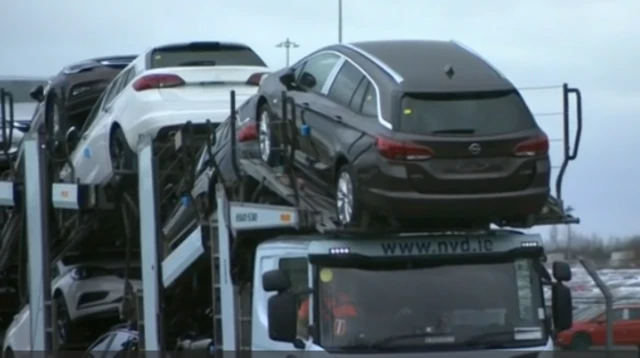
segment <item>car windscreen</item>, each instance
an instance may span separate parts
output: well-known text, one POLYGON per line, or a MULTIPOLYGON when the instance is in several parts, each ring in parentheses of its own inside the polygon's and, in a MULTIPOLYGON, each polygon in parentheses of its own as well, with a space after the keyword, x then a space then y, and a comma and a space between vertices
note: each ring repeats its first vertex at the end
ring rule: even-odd
POLYGON ((196 66, 266 66, 262 59, 251 49, 245 46, 211 43, 213 44, 183 45, 185 46, 170 46, 157 49, 151 53, 151 68, 181 67, 196 66))
POLYGON ((330 351, 340 351, 348 348, 354 340, 362 342, 362 347, 378 347, 382 349, 428 349, 437 347, 470 349, 488 344, 500 344, 513 348, 545 344, 547 336, 544 321, 543 297, 538 274, 534 269, 535 261, 528 258, 498 262, 479 262, 442 265, 419 266, 415 263, 403 263, 396 266, 317 267, 317 294, 315 302, 318 314, 315 321, 319 323, 319 344, 330 351), (344 313, 346 303, 354 309, 338 317, 334 314, 337 304, 344 313))
POLYGON ((435 94, 417 93, 407 94, 402 98, 398 128, 399 132, 430 135, 496 135, 517 132, 531 129, 537 126, 534 118, 520 94, 515 91, 502 91, 463 93, 441 93, 435 94))

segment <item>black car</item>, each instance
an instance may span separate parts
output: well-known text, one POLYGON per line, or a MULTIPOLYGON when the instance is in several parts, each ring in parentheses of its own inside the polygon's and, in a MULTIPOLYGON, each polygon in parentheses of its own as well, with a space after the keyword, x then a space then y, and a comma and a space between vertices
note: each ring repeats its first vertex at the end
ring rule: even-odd
MULTIPOLYGON (((39 85, 32 89, 30 96, 38 103, 31 121, 29 131, 36 132, 46 124, 50 133, 55 133, 61 136, 72 126, 81 128, 86 118, 106 87, 135 57, 131 55, 104 57, 91 59, 70 65, 64 68, 55 76, 50 79, 46 87, 39 85), (47 105, 51 106, 48 119, 45 109, 47 105)), ((19 166, 22 151, 20 149, 16 166, 19 166)))
MULTIPOLYGON (((283 90, 295 103, 297 146, 295 165, 307 179, 324 192, 335 196, 339 220, 343 225, 354 224, 366 214, 370 217, 419 218, 431 217, 439 224, 449 220, 481 223, 518 221, 540 212, 549 196, 550 166, 547 136, 537 124, 532 113, 513 84, 479 56, 456 43, 446 41, 391 40, 332 45, 314 52, 293 65, 267 76, 261 84, 257 115, 261 142, 285 140, 266 122, 284 117, 291 118, 292 113, 282 113, 281 99, 283 90)), ((277 156, 270 146, 260 145, 262 158, 269 163, 277 156)))
MULTIPOLYGON (((178 240, 188 234, 198 225, 199 213, 208 216, 216 204, 211 202, 215 192, 213 185, 221 179, 226 183, 235 183, 237 179, 232 159, 230 129, 231 119, 228 118, 215 129, 216 139, 209 152, 207 143, 202 147, 192 175, 195 179, 192 184, 182 183, 178 186, 189 188, 190 193, 177 203, 168 216, 164 226, 165 237, 178 240), (216 172, 213 166, 208 163, 209 154, 212 154, 222 175, 216 172)), ((237 158, 258 158, 260 154, 258 147, 258 135, 255 117, 258 96, 254 95, 236 108, 236 150, 237 158)), ((190 176, 185 176, 184 181, 190 180, 190 176)))
MULTIPOLYGON (((99 97, 111 81, 128 65, 137 57, 133 55, 114 56, 95 58, 86 60, 66 66, 55 76, 50 79, 46 87, 41 85, 34 88, 31 92, 31 97, 42 105, 46 97, 50 97, 53 106, 52 117, 53 128, 58 129, 64 134, 66 130, 72 126, 80 128, 99 97)), ((40 123, 44 123, 44 118, 36 118, 40 123)), ((44 113, 39 116, 43 117, 44 113)))

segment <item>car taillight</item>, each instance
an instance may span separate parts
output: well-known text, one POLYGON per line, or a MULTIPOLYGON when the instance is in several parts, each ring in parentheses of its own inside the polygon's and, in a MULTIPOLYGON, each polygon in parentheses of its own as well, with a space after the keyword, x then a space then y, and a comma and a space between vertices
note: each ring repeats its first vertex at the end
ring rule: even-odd
POLYGON ((376 147, 380 154, 384 157, 391 160, 395 160, 418 161, 430 159, 434 154, 432 149, 428 147, 410 143, 394 141, 386 138, 378 137, 376 141, 376 147))
POLYGON ((542 136, 524 141, 516 145, 514 149, 514 155, 521 157, 528 157, 539 156, 548 154, 549 147, 549 143, 548 139, 546 135, 542 135, 542 136))
POLYGON ((237 140, 239 142, 243 142, 247 141, 256 140, 258 139, 258 135, 257 126, 256 122, 251 121, 239 129, 236 134, 237 140))
POLYGON ((262 80, 267 74, 266 72, 259 72, 251 75, 246 82, 247 85, 259 86, 260 85, 262 80))
POLYGON ((137 91, 142 91, 150 89, 154 89, 169 88, 179 87, 185 85, 185 81, 180 77, 176 75, 172 74, 150 74, 139 78, 132 84, 133 88, 137 91))

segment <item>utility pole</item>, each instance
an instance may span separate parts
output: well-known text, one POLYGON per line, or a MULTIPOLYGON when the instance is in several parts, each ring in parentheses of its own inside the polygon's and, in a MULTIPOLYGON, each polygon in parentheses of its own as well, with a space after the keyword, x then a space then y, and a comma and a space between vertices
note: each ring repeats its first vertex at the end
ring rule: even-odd
POLYGON ((291 48, 296 48, 300 47, 298 44, 292 41, 288 38, 286 38, 286 40, 277 44, 276 47, 279 48, 284 48, 286 53, 286 66, 288 67, 290 64, 290 52, 291 48))
POLYGON ((343 0, 338 0, 338 42, 342 44, 343 32, 343 0))

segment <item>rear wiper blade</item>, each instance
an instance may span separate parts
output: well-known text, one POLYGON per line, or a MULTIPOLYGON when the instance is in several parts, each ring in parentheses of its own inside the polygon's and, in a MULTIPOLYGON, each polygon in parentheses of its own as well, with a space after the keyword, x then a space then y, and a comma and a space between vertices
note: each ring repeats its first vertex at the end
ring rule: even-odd
POLYGON ((432 131, 432 134, 474 134, 476 130, 471 128, 460 128, 456 129, 448 129, 438 130, 432 131))

